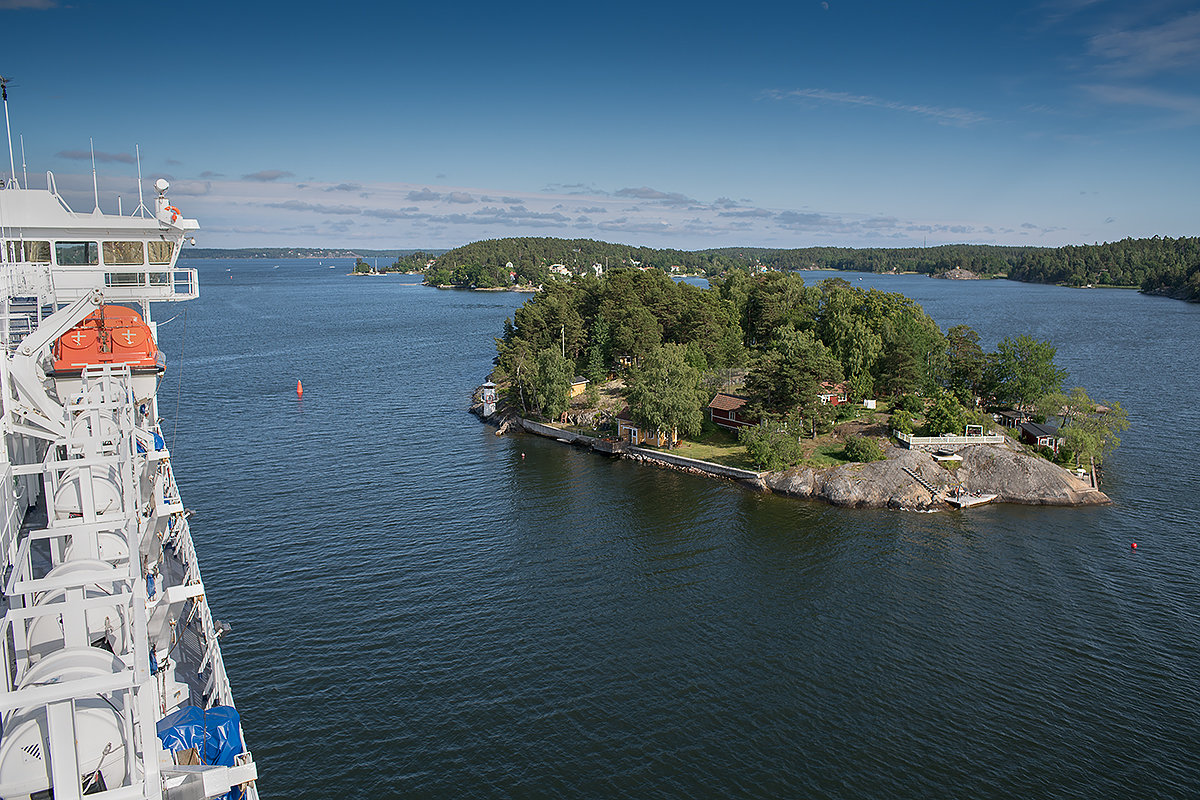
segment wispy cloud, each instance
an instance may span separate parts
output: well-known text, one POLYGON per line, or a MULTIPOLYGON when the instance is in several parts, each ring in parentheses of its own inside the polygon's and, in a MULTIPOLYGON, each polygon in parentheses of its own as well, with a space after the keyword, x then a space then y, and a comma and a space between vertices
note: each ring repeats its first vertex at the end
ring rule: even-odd
POLYGON ((420 212, 418 207, 414 206, 394 209, 384 208, 371 208, 363 210, 362 215, 390 221, 403 220, 421 220, 428 219, 430 215, 420 212))
POLYGON ((614 196, 654 201, 667 205, 689 205, 696 202, 680 193, 666 192, 659 191, 646 186, 634 188, 624 188, 615 192, 614 196))
POLYGON ((788 90, 766 90, 762 96, 776 100, 813 100, 853 106, 869 107, 924 116, 937 120, 939 123, 966 127, 990 121, 985 114, 971 110, 953 107, 944 107, 922 104, 911 104, 865 95, 859 95, 821 89, 801 89, 788 90))
MULTIPOLYGON (((122 153, 112 153, 100 151, 95 151, 94 155, 97 162, 112 162, 130 164, 134 163, 135 159, 132 154, 122 153)), ((92 151, 76 150, 59 151, 55 157, 77 160, 90 161, 93 155, 92 151)))
POLYGON ((196 197, 210 194, 212 190, 212 181, 192 181, 186 180, 173 182, 170 190, 173 195, 179 195, 196 197))
POLYGON ((1180 94, 1153 88, 1138 86, 1100 85, 1087 85, 1082 88, 1089 92, 1096 100, 1111 104, 1136 106, 1171 112, 1177 115, 1176 121, 1182 126, 1200 124, 1200 96, 1188 94, 1180 94))
POLYGON ((59 7, 57 0, 0 0, 0 10, 45 10, 59 7))
POLYGON ((626 215, 617 219, 601 222, 596 227, 601 230, 611 232, 647 234, 662 234, 670 231, 670 224, 664 220, 658 220, 631 218, 626 215))
POLYGON ((266 182, 273 182, 288 177, 293 177, 293 173, 281 170, 263 170, 259 172, 243 175, 243 180, 249 181, 266 182))
POLYGON ((361 208, 345 205, 335 205, 319 204, 296 200, 289 200, 279 202, 263 204, 268 207, 298 211, 310 211, 322 214, 343 215, 355 215, 361 213, 361 208))
POLYGON ((561 213, 531 211, 523 207, 511 208, 486 207, 469 214, 440 215, 429 218, 432 223, 460 225, 466 224, 477 225, 492 225, 496 224, 527 227, 564 227, 571 219, 561 213))
MULTIPOLYGON (((427 247, 452 247, 471 240, 501 236, 544 235, 543 231, 567 231, 629 244, 688 249, 716 246, 754 245, 795 247, 817 244, 867 246, 891 243, 943 243, 987 240, 999 230, 1009 243, 1025 240, 1046 244, 1068 239, 1053 222, 1017 229, 1019 220, 1008 229, 999 221, 912 219, 884 209, 871 215, 847 210, 759 206, 722 197, 709 201, 691 200, 681 193, 639 185, 613 192, 600 189, 582 198, 573 192, 515 191, 510 187, 483 187, 381 183, 343 184, 276 179, 271 180, 222 179, 172 180, 171 192, 189 216, 201 220, 205 245, 219 247, 251 246, 283 241, 300 246, 343 246, 390 247, 403 240, 427 247), (452 195, 472 201, 455 204, 452 195), (357 199, 362 192, 370 195, 370 201, 357 199)), ((93 201, 90 170, 58 175, 58 185, 73 207, 90 208, 93 201)), ((136 194, 136 179, 124 175, 101 177, 101 206, 115 211, 116 196, 136 194)))
POLYGON ((718 212, 718 216, 726 218, 769 218, 776 213, 767 209, 757 208, 749 208, 751 209, 723 210, 718 212))
POLYGON ((1092 36, 1088 43, 1088 53, 1102 62, 1101 69, 1109 73, 1126 77, 1142 77, 1175 71, 1200 63, 1200 10, 1160 24, 1133 29, 1109 31, 1092 36))

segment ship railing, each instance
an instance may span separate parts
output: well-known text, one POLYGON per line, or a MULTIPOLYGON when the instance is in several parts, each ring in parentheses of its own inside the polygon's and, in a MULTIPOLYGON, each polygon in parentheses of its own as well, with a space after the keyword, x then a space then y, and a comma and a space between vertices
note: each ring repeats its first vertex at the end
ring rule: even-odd
POLYGON ((195 583, 201 580, 199 572, 198 560, 187 524, 186 511, 171 515, 166 541, 174 547, 183 566, 185 583, 195 583))
POLYGON ((70 302, 95 289, 102 289, 106 300, 112 302, 151 301, 183 301, 197 298, 199 294, 197 270, 190 268, 179 268, 168 265, 123 267, 112 266, 98 267, 55 267, 52 272, 53 289, 57 302, 70 302))
POLYGON ((158 464, 154 479, 155 495, 153 499, 157 509, 165 510, 170 515, 184 510, 181 496, 178 489, 168 457, 161 460, 158 464))
MULTIPOLYGON (((204 648, 198 669, 207 676, 202 693, 206 699, 206 706, 233 704, 232 692, 219 644, 219 630, 210 608, 204 598, 200 597, 193 603, 188 622, 197 624, 204 648)), ((177 511, 172 513, 165 540, 172 546, 183 567, 184 583, 190 585, 202 585, 202 577, 186 511, 177 511)), ((164 482, 161 491, 167 501, 178 498, 178 488, 169 462, 164 461, 159 468, 164 482)))
MULTIPOLYGON (((233 704, 232 693, 219 645, 218 627, 207 602, 201 596, 193 605, 187 623, 197 622, 203 644, 205 649, 198 669, 208 674, 202 694, 207 698, 206 707, 233 704)), ((186 583, 202 583, 197 557, 185 513, 175 514, 172 529, 172 544, 184 566, 186 583)))

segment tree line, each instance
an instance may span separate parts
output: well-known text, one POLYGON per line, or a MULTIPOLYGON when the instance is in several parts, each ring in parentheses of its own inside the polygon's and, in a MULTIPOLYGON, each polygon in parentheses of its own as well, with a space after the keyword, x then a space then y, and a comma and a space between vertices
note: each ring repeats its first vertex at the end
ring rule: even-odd
POLYGON ((549 280, 551 265, 563 265, 575 276, 592 270, 594 263, 608 269, 625 266, 673 270, 713 277, 735 270, 765 269, 779 271, 822 269, 875 272, 913 272, 936 275, 959 267, 987 277, 1005 276, 1019 281, 1080 286, 1092 285, 1136 287, 1142 290, 1200 302, 1200 237, 1127 239, 1112 243, 1048 248, 959 244, 917 248, 856 248, 824 247, 785 249, 741 247, 691 251, 638 247, 584 239, 569 240, 546 237, 522 237, 477 241, 441 254, 425 274, 429 284, 497 288, 515 283, 540 285, 549 280))

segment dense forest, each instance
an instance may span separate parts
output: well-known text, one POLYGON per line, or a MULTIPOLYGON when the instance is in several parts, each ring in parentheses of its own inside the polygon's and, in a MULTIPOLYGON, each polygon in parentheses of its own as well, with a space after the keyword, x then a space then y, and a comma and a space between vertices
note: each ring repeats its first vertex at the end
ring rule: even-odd
MULTIPOLYGON (((1005 337, 993 354, 982 351, 976 331, 963 324, 943 333, 918 304, 900 294, 858 288, 836 277, 809 285, 796 273, 731 271, 723 278, 711 278, 708 290, 674 281, 660 271, 617 267, 600 278, 590 275, 549 283, 505 321, 493 378, 505 388, 507 402, 522 415, 554 419, 566 409, 572 377, 579 374, 595 384, 621 374, 632 419, 645 428, 696 435, 713 392, 736 374, 748 403, 745 411, 765 424, 741 430, 746 438, 777 438, 758 452, 778 452, 802 430, 815 437, 832 425, 836 411, 819 400, 830 385, 842 383, 849 400, 890 397, 897 401, 889 423, 898 430, 938 435, 971 424, 987 424, 978 407, 999 404, 1033 408, 1040 402, 1052 410, 1068 403, 1060 393, 1066 373, 1054 364, 1055 347, 1024 335, 1005 337)), ((1095 405, 1079 390, 1074 452, 1098 457, 1116 442, 1111 426, 1087 441, 1082 420, 1096 420, 1095 405)), ((1117 407, 1109 420, 1124 420, 1117 407)))
POLYGON ((1009 277, 1016 280, 1077 286, 1092 285, 1135 286, 1146 292, 1167 295, 1193 301, 1200 301, 1200 238, 1195 237, 1175 239, 1154 237, 1150 239, 1126 239, 1118 242, 1087 246, 1069 246, 1053 249, 1035 249, 1027 252, 1009 268, 1009 277))
POLYGON ((728 270, 754 263, 752 257, 739 257, 736 252, 700 251, 692 252, 614 244, 587 239, 568 239, 523 237, 478 241, 449 251, 438 257, 433 266, 426 274, 427 282, 434 285, 471 285, 481 288, 504 286, 512 283, 538 285, 548 280, 551 266, 560 265, 576 275, 594 271, 593 264, 605 269, 624 266, 656 268, 665 272, 675 271, 693 274, 718 275, 728 270))
POLYGON ((551 265, 561 265, 575 276, 593 270, 593 264, 608 269, 621 266, 653 267, 664 271, 720 276, 732 269, 762 268, 781 271, 827 268, 871 272, 915 272, 936 275, 959 267, 988 277, 1003 276, 1027 282, 1130 287, 1200 302, 1200 237, 1128 239, 1115 243, 1047 248, 976 245, 946 245, 926 248, 862 249, 827 247, 788 249, 750 248, 723 248, 691 252, 620 245, 584 239, 571 240, 527 237, 478 241, 439 255, 426 273, 429 284, 491 288, 517 283, 539 285, 549 278, 551 265))

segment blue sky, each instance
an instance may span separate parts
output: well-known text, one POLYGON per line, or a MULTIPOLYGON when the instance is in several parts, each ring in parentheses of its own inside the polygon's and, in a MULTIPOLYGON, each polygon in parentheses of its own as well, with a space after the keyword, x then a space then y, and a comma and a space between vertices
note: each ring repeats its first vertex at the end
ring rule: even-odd
POLYGON ((273 2, 137 4, 88 0, 0 0, 0 24, 6 32, 0 73, 11 78, 10 111, 20 175, 19 134, 34 187, 49 169, 76 210, 92 209, 89 138, 94 139, 103 209, 136 206, 134 144, 141 148, 144 177, 168 176, 175 205, 201 221, 201 246, 451 247, 477 239, 517 235, 577 237, 687 249, 727 246, 902 246, 956 242, 1049 245, 1200 234, 1200 2, 1079 0, 998 3, 954 2, 627 3, 289 4, 273 2))

